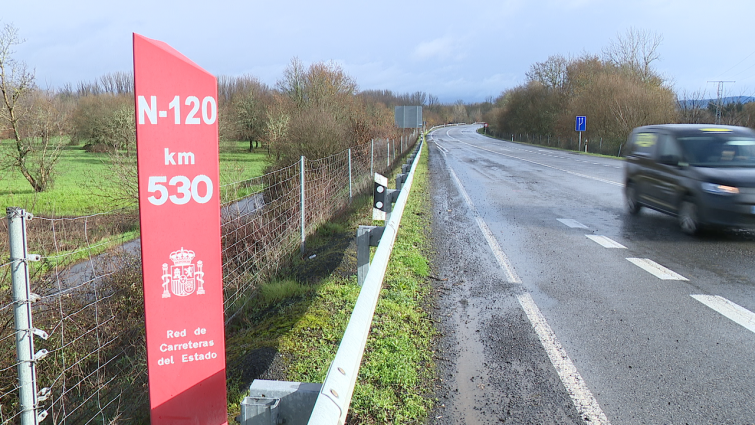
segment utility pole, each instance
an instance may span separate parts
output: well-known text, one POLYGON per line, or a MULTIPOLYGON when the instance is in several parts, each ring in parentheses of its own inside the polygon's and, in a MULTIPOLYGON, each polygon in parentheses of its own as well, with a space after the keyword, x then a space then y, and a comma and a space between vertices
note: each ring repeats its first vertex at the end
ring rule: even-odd
POLYGON ((735 83, 735 81, 725 81, 720 80, 716 81, 708 81, 709 84, 713 82, 718 83, 717 92, 716 115, 716 119, 715 123, 720 125, 723 93, 723 87, 724 83, 735 83))

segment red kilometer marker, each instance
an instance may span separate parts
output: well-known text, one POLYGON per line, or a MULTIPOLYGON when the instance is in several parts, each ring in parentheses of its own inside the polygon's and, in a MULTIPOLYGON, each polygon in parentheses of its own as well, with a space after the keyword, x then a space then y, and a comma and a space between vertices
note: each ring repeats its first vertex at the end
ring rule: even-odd
POLYGON ((144 294, 151 417, 151 424, 197 424, 206 425, 227 424, 227 415, 220 224, 217 93, 216 78, 165 43, 134 34, 133 38, 139 195, 144 294))

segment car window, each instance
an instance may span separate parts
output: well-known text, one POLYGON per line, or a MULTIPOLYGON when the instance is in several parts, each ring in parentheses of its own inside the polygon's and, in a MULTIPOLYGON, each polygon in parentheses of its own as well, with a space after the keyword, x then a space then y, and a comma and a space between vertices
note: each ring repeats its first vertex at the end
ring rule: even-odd
POLYGON ((755 167, 755 139, 747 137, 727 135, 703 135, 699 136, 680 137, 679 140, 687 154, 687 159, 691 165, 703 167, 755 167))
POLYGON ((655 151, 657 143, 657 134, 650 132, 642 132, 634 134, 632 145, 632 153, 636 155, 643 156, 652 156, 655 151))
POLYGON ((682 158, 682 151, 674 138, 667 134, 658 134, 658 158, 661 163, 676 165, 682 158))

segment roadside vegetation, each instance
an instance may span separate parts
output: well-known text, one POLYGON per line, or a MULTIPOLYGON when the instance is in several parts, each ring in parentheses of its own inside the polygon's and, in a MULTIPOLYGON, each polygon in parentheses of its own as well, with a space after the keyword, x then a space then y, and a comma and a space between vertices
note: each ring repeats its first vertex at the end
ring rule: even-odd
MULTIPOLYGON (((289 270, 259 288, 259 294, 228 330, 227 356, 229 367, 229 417, 234 417, 254 378, 321 383, 336 352, 360 289, 356 281, 356 264, 354 240, 358 225, 372 225, 371 197, 363 196, 356 199, 346 214, 320 228, 307 244, 307 252, 302 259, 296 259, 289 270)), ((425 310, 431 301, 428 279, 429 269, 426 253, 429 248, 428 230, 431 216, 427 175, 427 153, 425 149, 415 176, 409 203, 404 213, 376 312, 351 406, 348 423, 358 424, 405 423, 425 423, 433 402, 434 363, 433 358, 434 326, 425 310)))
POLYGON ((576 58, 555 54, 545 60, 531 65, 524 84, 507 90, 494 100, 480 105, 484 111, 482 120, 489 123, 488 134, 502 138, 575 150, 588 143, 588 151, 620 156, 622 146, 633 128, 644 125, 668 123, 716 123, 716 108, 720 109, 720 124, 755 126, 755 103, 734 103, 721 106, 712 101, 705 101, 703 93, 675 93, 669 77, 662 74, 653 67, 660 57, 659 48, 663 40, 659 34, 631 28, 608 43, 599 55, 586 53, 576 58), (581 145, 575 130, 575 116, 587 116, 587 131, 583 132, 581 145))
MULTIPOLYGON (((42 218, 28 222, 29 245, 44 258, 32 270, 34 285, 53 285, 67 266, 105 252, 101 267, 113 268, 93 273, 104 278, 95 283, 108 288, 108 297, 94 303, 89 296, 51 295, 36 305, 35 324, 46 329, 60 329, 61 323, 72 324, 64 339, 57 336, 42 344, 53 353, 37 375, 41 382, 76 386, 76 390, 54 400, 62 411, 73 411, 70 421, 86 423, 100 396, 117 401, 98 414, 122 422, 142 423, 148 416, 140 260, 134 253, 112 248, 139 235, 138 225, 133 80, 131 73, 109 73, 94 81, 56 88, 39 88, 30 67, 14 59, 14 48, 23 42, 16 27, 5 25, 0 33, 0 198, 6 206, 19 206, 42 218), (97 341, 100 332, 113 336, 105 348, 97 341), (103 324, 93 310, 113 313, 103 324), (106 370, 101 368, 100 358, 113 359, 106 370), (65 367, 73 361, 78 368, 65 367)), ((396 94, 389 91, 359 91, 355 81, 332 62, 305 65, 294 58, 275 88, 267 86, 251 76, 218 77, 218 90, 221 184, 240 184, 227 192, 243 197, 246 180, 292 164, 303 154, 316 160, 373 139, 399 139, 403 133, 394 127, 393 106, 424 105, 427 124, 471 120, 464 104, 442 105, 428 93, 396 94)), ((251 380, 263 375, 280 379, 322 382, 358 293, 353 242, 357 224, 372 224, 369 198, 356 198, 347 214, 321 225, 314 236, 308 236, 305 256, 293 252, 274 259, 278 273, 272 280, 250 275, 245 314, 236 314, 227 329, 229 402, 235 410, 251 380), (272 350, 271 364, 253 369, 261 357, 272 350)), ((427 299, 424 231, 430 216, 420 201, 417 208, 408 207, 379 304, 360 381, 352 402, 351 423, 422 423, 432 403, 432 325, 421 309, 427 299)), ((17 399, 4 399, 0 414, 17 412, 17 399)), ((4 328, 4 352, 12 352, 13 329, 4 328)), ((13 388, 16 377, 10 373, 0 381, 2 388, 13 388)), ((272 236, 250 232, 246 247, 264 242, 254 238, 272 236)), ((7 266, 0 278, 9 305, 7 266)), ((2 367, 11 370, 14 356, 8 356, 2 367)), ((417 193, 423 193, 421 176, 414 182, 417 193)), ((76 292, 84 295, 90 286, 82 285, 76 292)), ((8 246, 0 241, 0 252, 8 246)))

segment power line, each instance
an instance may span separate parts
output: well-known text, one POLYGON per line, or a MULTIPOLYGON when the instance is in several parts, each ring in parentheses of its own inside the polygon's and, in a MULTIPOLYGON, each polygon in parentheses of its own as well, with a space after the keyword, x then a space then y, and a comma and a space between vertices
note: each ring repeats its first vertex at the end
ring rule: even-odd
POLYGON ((750 70, 753 68, 755 68, 755 64, 752 65, 736 74, 732 75, 732 77, 737 77, 750 70))
POLYGON ((755 51, 754 51, 748 55, 743 59, 739 62, 727 70, 718 75, 720 76, 719 77, 735 68, 749 58, 755 54, 755 51))

